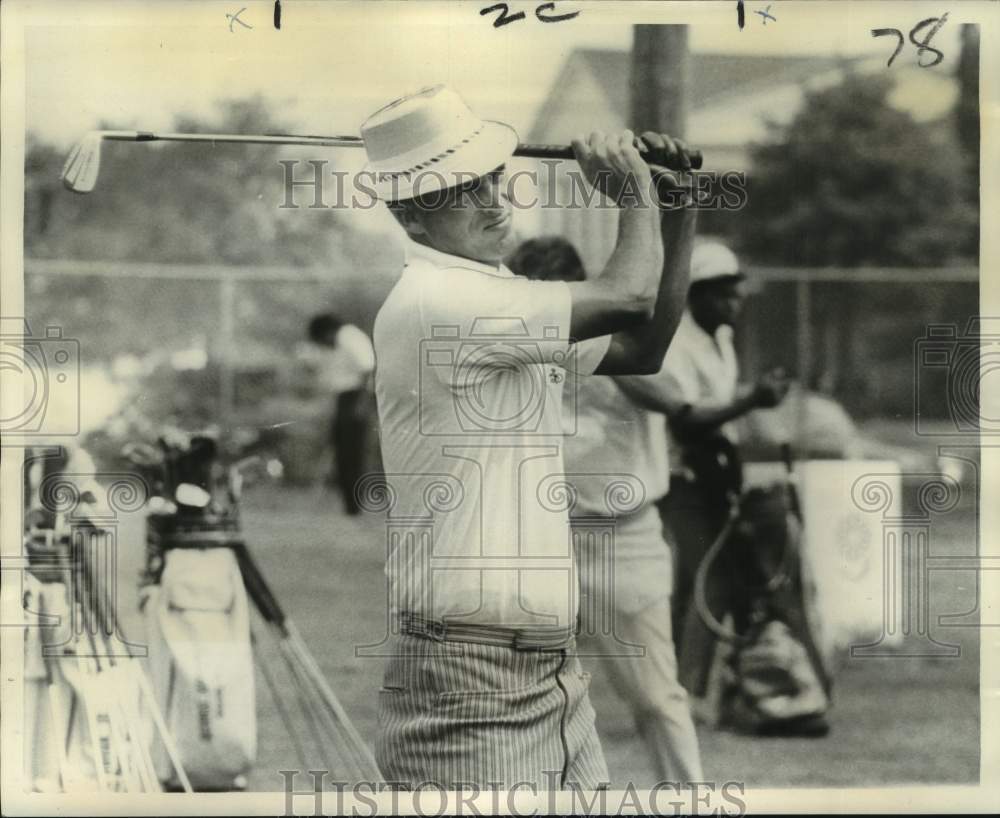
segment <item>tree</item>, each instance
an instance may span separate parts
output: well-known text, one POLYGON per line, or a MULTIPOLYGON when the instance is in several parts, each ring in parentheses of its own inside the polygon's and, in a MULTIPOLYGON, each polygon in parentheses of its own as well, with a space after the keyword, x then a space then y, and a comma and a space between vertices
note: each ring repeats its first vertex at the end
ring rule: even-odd
POLYGON ((975 215, 964 194, 965 175, 960 151, 950 122, 921 124, 886 101, 892 85, 888 77, 848 74, 841 84, 807 95, 803 108, 786 128, 772 127, 772 139, 753 148, 746 209, 740 216, 740 242, 744 251, 755 261, 808 266, 927 266, 946 263, 960 255, 964 236, 975 215))
MULTIPOLYGON (((82 198, 61 190, 56 182, 63 159, 50 147, 31 140, 27 157, 29 211, 40 214, 25 235, 26 255, 36 257, 200 263, 309 265, 327 259, 332 239, 342 226, 333 211, 279 211, 283 190, 282 167, 276 162, 281 150, 271 146, 105 143, 102 152, 101 176, 94 192, 82 198), (31 201, 35 192, 45 194, 38 206, 31 201)), ((273 117, 260 97, 223 102, 214 122, 179 116, 174 127, 182 131, 269 133, 287 129, 273 117)))
MULTIPOLYGON (((302 149, 246 145, 104 143, 100 177, 94 192, 82 197, 65 190, 59 182, 63 153, 29 135, 26 154, 25 257, 43 259, 149 262, 230 266, 265 265, 316 269, 317 284, 241 284, 235 303, 237 342, 255 342, 284 353, 304 337, 304 323, 314 311, 345 307, 346 319, 368 324, 372 305, 359 303, 348 279, 365 275, 374 301, 386 291, 384 271, 394 259, 392 244, 356 231, 343 210, 278 207, 284 201, 284 171, 277 159, 303 156, 302 149)), ((218 285, 208 282, 38 276, 26 281, 31 326, 61 325, 66 335, 80 339, 90 360, 104 360, 124 351, 139 354, 186 346, 196 338, 216 339, 219 331, 218 285)), ((173 126, 177 131, 252 133, 286 132, 290 127, 275 117, 260 96, 223 102, 214 118, 177 117, 173 126)), ((325 151, 307 157, 328 160, 330 170, 336 167, 337 154, 325 151)), ((298 191, 303 206, 311 202, 311 193, 298 191)), ((334 199, 331 176, 326 201, 334 199)), ((308 177, 306 170, 298 169, 297 177, 308 177)))

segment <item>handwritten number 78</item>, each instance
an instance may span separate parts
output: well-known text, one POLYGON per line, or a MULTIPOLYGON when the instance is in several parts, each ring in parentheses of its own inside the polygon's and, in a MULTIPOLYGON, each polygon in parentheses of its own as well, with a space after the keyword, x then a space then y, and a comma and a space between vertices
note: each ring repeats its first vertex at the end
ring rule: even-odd
MULTIPOLYGON (((948 12, 939 17, 931 17, 917 23, 909 32, 909 39, 912 44, 917 47, 917 61, 919 66, 923 68, 930 68, 940 63, 944 58, 944 54, 940 50, 929 45, 930 41, 945 23, 948 17, 948 12), (917 34, 932 24, 933 25, 921 41, 917 39, 917 34), (933 52, 932 61, 925 63, 923 59, 924 52, 933 52)), ((894 28, 882 28, 871 30, 872 37, 877 37, 891 35, 898 37, 898 42, 894 51, 887 63, 887 68, 891 66, 903 47, 904 39, 902 32, 894 28)))

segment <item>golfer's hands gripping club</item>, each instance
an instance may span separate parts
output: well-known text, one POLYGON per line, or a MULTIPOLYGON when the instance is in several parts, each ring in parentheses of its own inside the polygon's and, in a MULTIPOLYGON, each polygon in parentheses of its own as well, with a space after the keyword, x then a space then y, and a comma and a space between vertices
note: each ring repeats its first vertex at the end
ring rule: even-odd
POLYGON ((618 133, 606 134, 600 131, 593 131, 588 138, 576 137, 572 142, 573 150, 584 176, 590 185, 620 206, 649 206, 651 201, 652 178, 650 168, 641 157, 635 135, 629 129, 618 133))
POLYGON ((691 185, 685 183, 680 175, 667 169, 666 165, 680 168, 683 173, 692 170, 691 149, 681 140, 664 133, 645 131, 640 139, 627 129, 619 133, 607 134, 596 130, 586 139, 578 136, 572 143, 574 153, 587 181, 620 207, 629 204, 647 205, 655 201, 664 207, 672 208, 685 205, 690 199, 691 185))
POLYGON ((647 131, 642 134, 638 150, 647 162, 652 155, 657 161, 649 164, 657 202, 662 209, 672 210, 685 207, 693 201, 694 187, 690 178, 683 175, 692 170, 692 150, 681 139, 662 133, 647 131), (671 171, 664 164, 679 168, 681 171, 671 171))

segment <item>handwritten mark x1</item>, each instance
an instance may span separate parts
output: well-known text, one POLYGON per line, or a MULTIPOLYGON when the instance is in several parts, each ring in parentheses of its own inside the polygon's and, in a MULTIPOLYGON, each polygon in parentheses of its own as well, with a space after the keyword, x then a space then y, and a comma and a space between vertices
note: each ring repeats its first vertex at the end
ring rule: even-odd
POLYGON ((229 22, 229 27, 230 33, 234 33, 233 24, 238 23, 248 29, 252 29, 254 27, 240 19, 240 15, 247 10, 245 6, 233 14, 227 14, 225 15, 229 22))

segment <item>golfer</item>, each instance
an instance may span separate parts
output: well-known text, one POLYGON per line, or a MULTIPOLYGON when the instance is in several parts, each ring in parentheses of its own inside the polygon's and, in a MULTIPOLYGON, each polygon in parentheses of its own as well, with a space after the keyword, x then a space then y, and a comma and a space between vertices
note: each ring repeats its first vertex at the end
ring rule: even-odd
MULTIPOLYGON (((377 315, 374 332, 377 401, 390 506, 387 571, 390 619, 396 635, 380 695, 376 757, 388 781, 414 785, 502 787, 528 782, 540 789, 597 788, 609 779, 587 693, 588 681, 575 655, 577 585, 566 507, 557 490, 562 481, 562 393, 568 374, 657 372, 671 334, 655 315, 673 296, 671 276, 661 276, 664 254, 651 172, 629 131, 572 141, 583 176, 619 206, 617 246, 602 273, 583 283, 536 282, 514 276, 500 261, 513 247, 512 206, 504 190, 504 171, 519 139, 509 125, 480 120, 453 91, 438 85, 388 104, 363 123, 362 133, 376 190, 406 233, 406 268, 377 315)), ((686 146, 666 136, 645 133, 642 141, 687 162, 686 146)), ((679 230, 694 214, 682 208, 672 215, 679 230)), ((672 184, 669 174, 656 168, 659 186, 672 184)), ((667 253, 687 256, 687 243, 680 242, 667 253)), ((666 268, 675 273, 688 265, 686 256, 666 268)))

